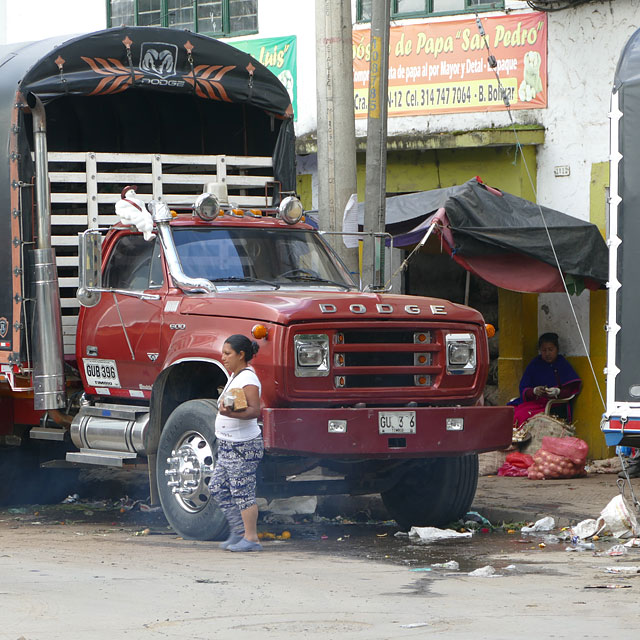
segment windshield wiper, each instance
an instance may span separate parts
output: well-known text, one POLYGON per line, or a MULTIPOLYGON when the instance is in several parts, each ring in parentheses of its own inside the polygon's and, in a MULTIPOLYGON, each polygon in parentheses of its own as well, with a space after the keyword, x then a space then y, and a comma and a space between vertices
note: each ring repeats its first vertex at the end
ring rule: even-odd
POLYGON ((211 282, 221 282, 238 283, 247 282, 258 283, 268 285, 274 287, 275 290, 279 289, 281 285, 273 282, 256 278, 250 277, 222 277, 220 278, 210 279, 211 282))
POLYGON ((347 290, 355 287, 355 285, 349 285, 344 283, 326 279, 318 276, 299 274, 286 276, 291 280, 296 281, 315 282, 324 284, 328 284, 338 286, 347 290))

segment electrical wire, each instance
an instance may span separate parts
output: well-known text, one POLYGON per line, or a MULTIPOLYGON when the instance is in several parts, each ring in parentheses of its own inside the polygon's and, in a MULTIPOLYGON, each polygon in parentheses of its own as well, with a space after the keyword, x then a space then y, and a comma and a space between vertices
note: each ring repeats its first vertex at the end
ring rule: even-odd
MULTIPOLYGON (((499 89, 506 107, 516 140, 516 153, 520 153, 531 188, 534 194, 539 211, 555 261, 580 338, 586 356, 589 364, 602 405, 606 410, 606 405, 603 394, 598 381, 584 336, 579 324, 577 316, 559 261, 542 208, 538 202, 538 194, 520 141, 511 110, 508 95, 502 85, 497 67, 497 61, 493 55, 483 26, 479 16, 476 11, 476 23, 488 54, 488 65, 493 69, 499 89)), ((583 4, 592 0, 574 0, 573 4, 583 4)))

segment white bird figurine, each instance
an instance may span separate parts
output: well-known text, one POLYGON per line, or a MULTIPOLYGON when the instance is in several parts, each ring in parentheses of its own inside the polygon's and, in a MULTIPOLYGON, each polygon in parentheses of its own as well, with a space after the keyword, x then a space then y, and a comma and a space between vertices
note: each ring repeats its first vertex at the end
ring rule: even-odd
POLYGON ((153 232, 153 220, 151 215, 148 211, 144 202, 136 197, 137 193, 134 187, 125 187, 121 194, 121 200, 117 201, 115 207, 116 213, 124 223, 133 224, 139 231, 143 233, 143 237, 147 241, 154 237, 153 232))

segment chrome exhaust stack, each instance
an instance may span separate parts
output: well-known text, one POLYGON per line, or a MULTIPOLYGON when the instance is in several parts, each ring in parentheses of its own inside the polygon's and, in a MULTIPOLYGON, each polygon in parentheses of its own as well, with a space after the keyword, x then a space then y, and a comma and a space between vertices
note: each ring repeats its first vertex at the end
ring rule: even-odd
POLYGON ((36 226, 37 248, 32 251, 34 270, 35 317, 32 340, 33 344, 33 369, 34 409, 39 410, 50 410, 63 408, 66 404, 61 312, 55 252, 51 245, 51 235, 50 220, 51 216, 45 110, 41 101, 34 93, 27 95, 27 103, 32 113, 36 179, 35 187, 37 210, 36 226))

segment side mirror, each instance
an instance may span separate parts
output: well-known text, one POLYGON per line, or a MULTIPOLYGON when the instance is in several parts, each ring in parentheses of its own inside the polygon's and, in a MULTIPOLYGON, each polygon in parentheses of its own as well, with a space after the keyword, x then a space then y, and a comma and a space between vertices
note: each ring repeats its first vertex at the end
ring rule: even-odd
POLYGON ((102 294, 98 290, 102 288, 101 272, 102 254, 101 249, 102 237, 99 231, 93 230, 88 230, 78 234, 79 240, 79 284, 76 297, 81 305, 87 307, 92 307, 99 303, 102 294))

